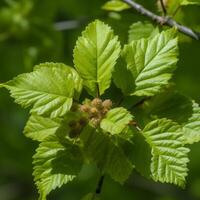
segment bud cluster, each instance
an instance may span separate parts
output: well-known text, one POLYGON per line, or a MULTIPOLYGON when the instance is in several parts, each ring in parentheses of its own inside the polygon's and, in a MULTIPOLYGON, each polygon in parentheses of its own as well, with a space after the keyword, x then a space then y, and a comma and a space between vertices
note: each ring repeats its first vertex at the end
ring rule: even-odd
POLYGON ((91 101, 92 102, 87 102, 87 103, 80 106, 80 111, 86 113, 90 121, 95 127, 99 125, 100 121, 103 119, 107 112, 111 109, 112 105, 112 101, 108 99, 103 101, 99 98, 96 98, 91 101))

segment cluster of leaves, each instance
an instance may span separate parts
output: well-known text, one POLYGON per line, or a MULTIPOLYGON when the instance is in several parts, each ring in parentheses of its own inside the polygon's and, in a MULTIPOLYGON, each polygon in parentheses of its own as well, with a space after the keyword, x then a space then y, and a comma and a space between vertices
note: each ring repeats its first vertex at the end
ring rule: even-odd
POLYGON ((32 105, 31 115, 24 130, 26 136, 40 143, 33 158, 34 170, 33 175, 40 194, 40 199, 44 200, 51 191, 76 178, 84 164, 91 163, 97 166, 101 175, 109 174, 116 182, 124 183, 129 177, 134 169, 146 177, 160 182, 172 183, 184 188, 187 172, 188 155, 189 149, 187 145, 200 141, 200 109, 198 104, 174 90, 170 81, 178 60, 178 42, 175 30, 171 29, 161 32, 149 24, 137 23, 132 25, 129 32, 129 43, 121 49, 120 42, 109 26, 97 20, 89 24, 78 39, 74 51, 74 65, 75 69, 60 63, 44 63, 34 67, 33 72, 22 74, 12 80, 0 85, 8 89, 15 102, 26 108, 32 105), (121 90, 122 100, 115 101, 115 98, 105 99, 105 93, 112 93, 111 83, 121 90), (85 100, 85 94, 84 90, 88 92, 89 98, 85 100))

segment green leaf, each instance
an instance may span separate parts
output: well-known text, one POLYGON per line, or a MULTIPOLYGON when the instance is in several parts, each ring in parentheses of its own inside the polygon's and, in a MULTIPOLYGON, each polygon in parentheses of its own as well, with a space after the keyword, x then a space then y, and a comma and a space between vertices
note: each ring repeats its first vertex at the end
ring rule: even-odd
POLYGON ((154 27, 151 23, 145 22, 146 23, 141 22, 137 22, 133 24, 130 27, 129 31, 129 35, 128 40, 130 44, 133 40, 139 40, 139 39, 152 37, 159 33, 159 29, 154 27))
POLYGON ((76 146, 71 144, 68 148, 64 148, 59 142, 56 136, 50 136, 47 140, 41 143, 37 150, 35 155, 33 157, 34 171, 33 173, 34 179, 40 194, 40 200, 46 200, 46 196, 53 190, 73 180, 76 176, 81 168, 82 165, 80 165, 81 161, 81 157, 76 157, 81 153, 77 154, 77 150, 78 151, 76 146), (76 151, 74 150, 76 147, 76 151))
MULTIPOLYGON (((43 65, 37 66, 33 72, 29 73, 22 74, 18 76, 12 80, 2 85, 10 91, 12 97, 15 98, 15 102, 23 106, 23 107, 27 107, 33 105, 31 112, 32 113, 39 115, 49 116, 53 118, 59 117, 65 115, 69 111, 71 107, 74 94, 77 86, 75 87, 77 81, 75 77, 75 71, 71 68, 63 64, 53 63, 44 63, 43 65)), ((77 87, 80 89, 80 86, 77 87)))
POLYGON ((43 63, 38 65, 37 64, 34 68, 34 72, 36 70, 40 70, 40 69, 45 67, 48 68, 57 67, 58 69, 58 67, 64 71, 66 72, 64 73, 69 73, 71 77, 74 81, 74 88, 75 90, 74 97, 77 101, 78 100, 80 95, 82 91, 82 80, 74 68, 71 67, 61 63, 43 63))
POLYGON ((189 118, 187 122, 185 123, 183 127, 185 132, 184 137, 185 135, 186 144, 192 144, 196 142, 200 142, 200 108, 198 104, 193 101, 193 113, 189 118))
POLYGON ((185 178, 187 175, 187 163, 189 160, 187 155, 190 149, 184 147, 184 138, 182 130, 180 126, 170 120, 164 119, 160 119, 151 122, 147 124, 143 131, 143 134, 146 139, 147 143, 149 144, 152 149, 151 154, 152 152, 152 159, 151 168, 152 178, 156 181, 171 183, 175 184, 179 186, 184 187, 185 183, 185 178))
POLYGON ((145 113, 147 115, 152 118, 166 118, 179 123, 180 124, 187 122, 189 117, 191 116, 193 112, 192 103, 191 99, 183 95, 176 91, 169 89, 155 96, 149 100, 145 101, 142 107, 142 109, 145 113))
POLYGON ((110 133, 114 135, 115 134, 120 134, 123 130, 129 123, 133 118, 133 116, 125 109, 121 107, 117 108, 115 108, 110 110, 106 115, 105 117, 101 122, 100 127, 105 131, 110 133))
POLYGON ((200 1, 198 0, 194 1, 196 0, 181 0, 180 6, 181 4, 181 6, 194 5, 200 5, 200 1))
POLYGON ((143 119, 145 116, 149 118, 149 120, 161 118, 165 118, 169 119, 178 123, 183 127, 185 139, 185 143, 188 144, 192 144, 200 141, 200 109, 198 104, 193 101, 189 98, 183 95, 176 91, 166 90, 166 91, 144 102, 143 105, 136 111, 143 115, 143 119))
MULTIPOLYGON (((176 13, 178 8, 181 6, 197 5, 200 5, 200 4, 199 0, 170 0, 166 1, 166 6, 168 15, 172 16, 176 13)), ((162 7, 161 6, 160 1, 158 1, 158 7, 160 11, 162 11, 162 7)))
POLYGON ((28 121, 25 127, 24 132, 25 136, 34 140, 38 141, 42 141, 50 135, 54 135, 59 127, 61 123, 61 119, 56 119, 58 118, 53 119, 47 118, 41 116, 35 115, 31 115, 31 116, 28 121))
POLYGON ((132 140, 133 143, 132 148, 133 155, 132 156, 132 162, 135 167, 136 171, 138 171, 140 174, 148 179, 152 178, 151 177, 150 164, 151 166, 151 149, 149 145, 148 145, 144 139, 143 135, 139 132, 135 133, 134 137, 132 140))
POLYGON ((93 96, 98 96, 98 92, 101 96, 107 88, 109 88, 111 81, 112 72, 117 59, 120 53, 120 44, 118 41, 118 37, 114 36, 112 29, 109 26, 98 20, 97 20, 88 25, 88 26, 76 43, 76 46, 74 50, 74 61, 75 67, 79 73, 84 82, 83 83, 88 92, 93 96))
POLYGON ((110 11, 114 11, 119 12, 130 8, 131 7, 127 4, 119 0, 112 0, 107 2, 103 5, 102 9, 110 11))
POLYGON ((127 70, 126 63, 121 59, 119 59, 117 64, 114 69, 113 75, 113 79, 115 84, 117 87, 117 88, 121 89, 124 95, 129 95, 133 93, 134 93, 135 87, 134 83, 134 79, 132 75, 130 70, 128 68, 127 70))
POLYGON ((82 129, 87 125, 88 121, 85 115, 81 112, 76 111, 76 112, 69 111, 62 120, 59 127, 56 132, 56 134, 59 138, 61 142, 62 143, 64 144, 65 143, 65 139, 69 140, 73 140, 78 138, 81 133, 82 129))
POLYGON ((123 183, 127 180, 130 175, 132 171, 132 165, 130 161, 128 160, 123 151, 118 145, 113 142, 112 138, 108 135, 104 133, 103 134, 100 130, 96 130, 91 127, 87 126, 81 134, 81 139, 83 142, 83 151, 88 159, 88 161, 96 164, 101 171, 102 174, 106 173, 110 175, 114 180, 118 182, 123 183))
POLYGON ((127 66, 128 70, 130 70, 134 80, 133 85, 135 85, 135 91, 132 95, 143 96, 152 96, 160 92, 161 89, 168 84, 168 82, 172 76, 172 72, 175 70, 176 66, 178 53, 178 49, 177 38, 174 38, 174 30, 167 30, 149 39, 142 39, 134 41, 128 45, 126 45, 123 51, 123 56, 127 62, 127 66))

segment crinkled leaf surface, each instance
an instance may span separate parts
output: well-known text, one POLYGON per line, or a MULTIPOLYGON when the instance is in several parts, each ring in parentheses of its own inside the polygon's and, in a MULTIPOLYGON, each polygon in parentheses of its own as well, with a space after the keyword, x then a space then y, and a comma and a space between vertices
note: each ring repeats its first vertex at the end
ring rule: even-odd
POLYGON ((159 29, 154 27, 151 23, 145 22, 144 23, 139 21, 135 23, 130 26, 128 39, 129 43, 133 41, 133 40, 137 40, 139 39, 152 37, 159 33, 159 29))
POLYGON ((182 130, 180 126, 170 120, 164 119, 158 119, 147 124, 143 131, 143 134, 151 148, 152 157, 151 166, 151 170, 152 178, 156 181, 171 183, 175 184, 179 186, 184 187, 185 183, 185 178, 187 175, 187 163, 189 160, 187 155, 190 150, 184 146, 184 138, 182 130))
POLYGON ((25 127, 24 132, 25 136, 34 140, 42 142, 40 141, 42 141, 50 135, 54 135, 59 127, 60 127, 61 123, 61 119, 56 118, 52 119, 36 115, 31 115, 25 127))
POLYGON ((84 144, 83 150, 89 161, 96 164, 101 171, 102 173, 106 173, 110 175, 115 181, 122 183, 127 180, 130 175, 132 171, 132 165, 131 163, 125 155, 123 151, 118 145, 113 142, 111 137, 108 135, 104 133, 99 130, 95 130, 94 128, 87 126, 81 134, 81 139, 83 142, 83 146, 84 144))
POLYGON ((123 130, 133 118, 133 117, 125 108, 119 107, 117 108, 111 109, 106 115, 104 119, 101 122, 100 127, 105 131, 110 133, 114 135, 115 134, 120 134, 123 130))
POLYGON ((110 87, 112 72, 117 59, 120 53, 120 44, 118 41, 118 37, 114 36, 112 29, 109 26, 98 20, 89 24, 84 32, 83 32, 81 37, 79 37, 74 50, 74 61, 75 67, 79 73, 84 82, 83 83, 88 92, 93 96, 99 95, 103 94, 106 89, 110 87))
POLYGON ((123 51, 123 56, 127 62, 127 66, 128 70, 130 70, 134 80, 133 85, 135 85, 135 92, 132 94, 139 96, 152 96, 160 92, 161 88, 167 85, 169 80, 172 76, 172 72, 175 70, 176 66, 178 53, 177 38, 174 38, 174 30, 167 30, 149 39, 142 39, 131 42, 129 45, 126 45, 123 51))
POLYGON ((185 139, 187 144, 192 144, 196 142, 199 142, 200 140, 200 108, 198 104, 193 101, 192 103, 193 111, 192 115, 191 115, 186 123, 184 123, 183 129, 184 127, 185 135, 184 133, 185 139))
POLYGON ((63 64, 55 63, 45 63, 36 67, 34 71, 30 73, 21 74, 12 80, 2 85, 10 91, 12 97, 15 98, 15 102, 25 107, 32 106, 31 113, 40 115, 49 116, 53 118, 62 116, 68 112, 71 107, 74 94, 78 87, 80 91, 80 85, 77 84, 77 78, 78 76, 75 71, 71 68, 63 64))
POLYGON ((78 152, 77 148, 71 144, 68 148, 64 148, 64 146, 60 144, 56 136, 49 136, 48 139, 40 144, 33 158, 34 170, 33 174, 35 182, 39 191, 40 195, 40 200, 46 200, 46 196, 53 190, 73 180, 76 176, 81 168, 82 165, 80 165, 81 159, 79 152, 77 157, 77 152, 78 152), (76 152, 74 149, 76 148, 76 152))

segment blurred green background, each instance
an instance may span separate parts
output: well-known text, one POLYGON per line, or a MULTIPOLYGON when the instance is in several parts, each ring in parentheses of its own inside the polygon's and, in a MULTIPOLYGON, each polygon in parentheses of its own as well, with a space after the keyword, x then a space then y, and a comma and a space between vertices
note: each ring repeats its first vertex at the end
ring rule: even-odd
MULTIPOLYGON (((101 10, 101 7, 106 0, 8 0, 0 0, 0 82, 4 82, 21 73, 27 72, 31 71, 34 65, 45 61, 62 62, 72 66, 72 54, 76 39, 80 34, 86 24, 97 18, 103 20, 111 25, 119 36, 123 44, 127 42, 127 37, 128 27, 134 22, 147 20, 131 10, 118 14, 101 10)), ((0 96, 0 200, 37 200, 37 192, 33 182, 32 173, 32 158, 37 144, 24 137, 23 133, 23 128, 28 117, 28 112, 23 110, 18 105, 14 104, 7 91, 1 89, 0 96)), ((106 178, 102 193, 102 200, 108 200, 112 199, 119 200, 132 200, 136 199, 163 200, 195 200, 200 199, 200 144, 196 144, 191 146, 188 182, 186 190, 182 190, 170 185, 154 183, 143 178, 135 172, 133 174, 124 186, 119 185, 108 178, 106 178)), ((200 42, 192 40, 184 36, 180 35, 180 58, 174 79, 179 90, 188 95, 200 103, 200 64, 199 60, 200 52, 200 42)), ((96 182, 92 169, 88 168, 83 171, 79 181, 72 182, 61 189, 52 192, 48 199, 52 200, 78 200, 85 194, 96 187, 96 182)), ((190 6, 184 8, 177 14, 176 19, 185 24, 195 29, 200 31, 200 7, 190 6)), ((137 0, 148 8, 157 12, 156 4, 156 0, 137 0)))

